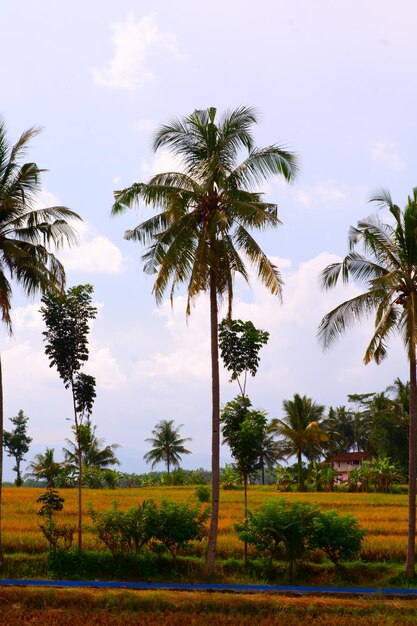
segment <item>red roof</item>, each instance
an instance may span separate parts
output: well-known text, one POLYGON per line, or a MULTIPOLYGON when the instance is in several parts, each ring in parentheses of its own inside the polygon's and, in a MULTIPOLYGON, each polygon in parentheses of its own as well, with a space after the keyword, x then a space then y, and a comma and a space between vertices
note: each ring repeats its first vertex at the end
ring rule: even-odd
POLYGON ((347 452, 335 456, 331 458, 331 462, 339 462, 360 461, 371 456, 371 454, 366 452, 347 452))

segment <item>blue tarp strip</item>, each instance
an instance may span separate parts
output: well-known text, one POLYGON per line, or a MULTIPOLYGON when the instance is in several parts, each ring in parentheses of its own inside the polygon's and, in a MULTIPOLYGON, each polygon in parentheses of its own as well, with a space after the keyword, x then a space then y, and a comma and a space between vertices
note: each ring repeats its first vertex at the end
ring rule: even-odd
POLYGON ((0 586, 21 586, 79 588, 127 589, 146 590, 171 590, 194 591, 207 591, 255 593, 312 594, 339 594, 374 595, 417 596, 417 588, 382 588, 360 587, 292 586, 258 585, 230 584, 212 584, 204 583, 198 584, 176 583, 136 582, 108 581, 82 581, 48 580, 5 579, 0 581, 0 586))

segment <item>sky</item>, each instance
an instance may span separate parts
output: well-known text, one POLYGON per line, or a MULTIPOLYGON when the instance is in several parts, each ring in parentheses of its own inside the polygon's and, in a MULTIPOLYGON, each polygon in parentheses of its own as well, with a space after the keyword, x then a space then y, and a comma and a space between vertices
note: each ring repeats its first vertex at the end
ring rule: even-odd
MULTIPOLYGON (((187 321, 183 290, 176 294, 173 309, 167 300, 158 309, 152 294, 152 278, 142 272, 140 244, 123 240, 124 231, 140 223, 147 213, 133 209, 118 217, 110 217, 114 191, 148 179, 154 173, 176 169, 171 154, 152 151, 153 132, 165 122, 214 105, 221 112, 243 105, 256 107, 260 118, 254 132, 257 147, 276 143, 298 153, 301 173, 291 186, 278 178, 264 184, 265 199, 278 204, 281 227, 257 236, 262 249, 279 265, 285 284, 282 304, 252 277, 249 286, 236 278, 233 317, 248 320, 271 334, 268 345, 262 349, 258 376, 249 380, 247 390, 254 406, 266 410, 270 418, 283 417, 282 402, 299 392, 328 407, 346 404, 348 394, 383 390, 397 378, 408 379, 406 358, 400 339, 391 340, 389 357, 382 365, 363 365, 363 355, 372 331, 371 320, 355 328, 324 353, 315 336, 323 314, 358 292, 354 285, 321 292, 318 277, 323 268, 346 255, 348 227, 377 210, 367 201, 381 187, 389 189, 395 202, 403 207, 417 182, 415 158, 417 85, 415 78, 417 27, 417 6, 414 0, 361 0, 298 0, 222 1, 98 0, 63 2, 56 0, 0 2, 1 113, 13 143, 29 127, 42 127, 25 158, 45 169, 39 206, 67 205, 84 219, 78 230, 80 246, 58 254, 66 269, 68 287, 88 283, 94 285, 94 302, 100 311, 90 333, 90 358, 84 372, 97 377, 97 397, 91 419, 107 443, 119 443, 120 471, 141 473, 150 469, 143 459, 152 430, 160 419, 174 419, 193 453, 183 458, 184 468, 211 467, 211 437, 209 310, 207 297, 200 295, 187 321)), ((66 438, 71 436, 71 398, 44 353, 40 299, 27 300, 15 285, 13 295, 13 338, 3 329, 0 342, 3 364, 6 428, 21 408, 29 418, 29 434, 33 439, 26 464, 48 445, 61 460, 66 438)), ((221 373, 222 405, 239 393, 225 370, 221 373)), ((5 458, 5 479, 13 480, 12 459, 5 458)), ((231 461, 229 449, 222 446, 221 465, 231 461)))

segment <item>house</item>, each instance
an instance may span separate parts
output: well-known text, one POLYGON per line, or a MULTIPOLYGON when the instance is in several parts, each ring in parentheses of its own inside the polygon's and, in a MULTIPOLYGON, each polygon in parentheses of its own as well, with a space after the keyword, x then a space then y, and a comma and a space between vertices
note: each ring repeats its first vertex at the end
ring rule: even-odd
POLYGON ((371 460, 372 456, 370 453, 364 452, 346 452, 335 456, 330 459, 330 462, 333 469, 338 472, 338 478, 334 481, 339 483, 348 480, 348 473, 361 466, 362 462, 371 460))

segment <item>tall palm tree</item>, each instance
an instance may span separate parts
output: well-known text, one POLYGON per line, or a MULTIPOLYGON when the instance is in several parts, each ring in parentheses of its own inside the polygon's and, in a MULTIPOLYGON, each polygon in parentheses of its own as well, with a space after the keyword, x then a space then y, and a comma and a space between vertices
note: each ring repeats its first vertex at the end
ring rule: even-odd
MULTIPOLYGON (((66 242, 70 244, 77 242, 76 233, 67 220, 81 219, 77 214, 64 207, 59 206, 40 209, 34 207, 41 188, 40 177, 43 171, 33 162, 22 163, 29 141, 39 133, 39 129, 32 128, 24 132, 14 146, 7 139, 5 122, 0 119, 0 315, 8 331, 12 332, 11 308, 12 294, 12 282, 18 283, 28 297, 49 290, 62 290, 65 282, 65 274, 63 266, 49 249, 51 245, 56 249, 66 242)), ((3 457, 3 395, 1 361, 0 363, 0 569, 3 561, 2 525, 1 520, 3 457)))
POLYGON ((320 457, 324 445, 329 439, 320 426, 320 421, 323 417, 325 407, 316 403, 305 395, 302 397, 295 393, 292 400, 284 400, 283 407, 285 415, 282 420, 275 418, 272 422, 272 427, 281 439, 278 443, 278 449, 284 457, 296 456, 298 473, 298 491, 304 491, 304 484, 302 472, 302 459, 303 455, 311 461, 320 457))
POLYGON ((152 469, 157 463, 164 462, 169 476, 171 466, 175 467, 179 467, 182 454, 190 454, 191 452, 184 447, 185 442, 192 440, 189 438, 180 438, 179 431, 183 425, 173 426, 175 420, 161 420, 152 431, 153 437, 144 440, 152 444, 152 449, 143 456, 145 460, 152 463, 152 469))
POLYGON ((416 457, 417 443, 416 439, 417 417, 416 350, 417 314, 417 188, 415 188, 403 211, 394 203, 388 191, 382 190, 370 200, 389 212, 391 222, 385 224, 376 216, 361 220, 356 227, 350 227, 349 234, 350 251, 341 262, 329 265, 322 273, 322 284, 325 289, 335 287, 340 277, 345 284, 351 278, 366 288, 363 293, 339 305, 322 319, 317 336, 326 349, 350 326, 371 313, 375 313, 375 328, 364 357, 365 365, 372 360, 379 364, 387 355, 387 338, 396 331, 401 335, 406 349, 410 372, 409 403, 409 510, 408 541, 406 571, 408 577, 414 576, 415 568, 416 494, 416 457), (354 248, 361 243, 364 254, 358 253, 354 248))
POLYGON ((206 574, 214 573, 219 504, 220 454, 220 397, 218 343, 218 302, 226 295, 228 302, 228 318, 231 319, 234 277, 237 272, 247 280, 248 274, 242 252, 254 267, 258 277, 272 293, 280 296, 282 283, 278 270, 269 260, 250 233, 251 229, 258 230, 278 226, 277 205, 265 202, 256 188, 272 175, 282 175, 288 181, 293 179, 297 171, 295 155, 275 145, 260 149, 253 146, 252 126, 258 121, 254 109, 240 106, 218 120, 216 109, 198 110, 181 120, 173 120, 159 129, 154 140, 154 150, 165 147, 182 159, 183 172, 168 172, 156 175, 146 184, 138 183, 116 192, 112 213, 117 214, 137 203, 151 206, 162 211, 125 233, 125 238, 138 241, 148 247, 142 258, 145 272, 156 275, 153 291, 159 304, 169 286, 172 301, 176 287, 183 283, 187 286, 187 316, 192 302, 201 292, 208 292, 210 301, 211 362, 212 372, 212 509, 206 563, 206 574), (238 165, 238 158, 242 150, 247 157, 238 165))

